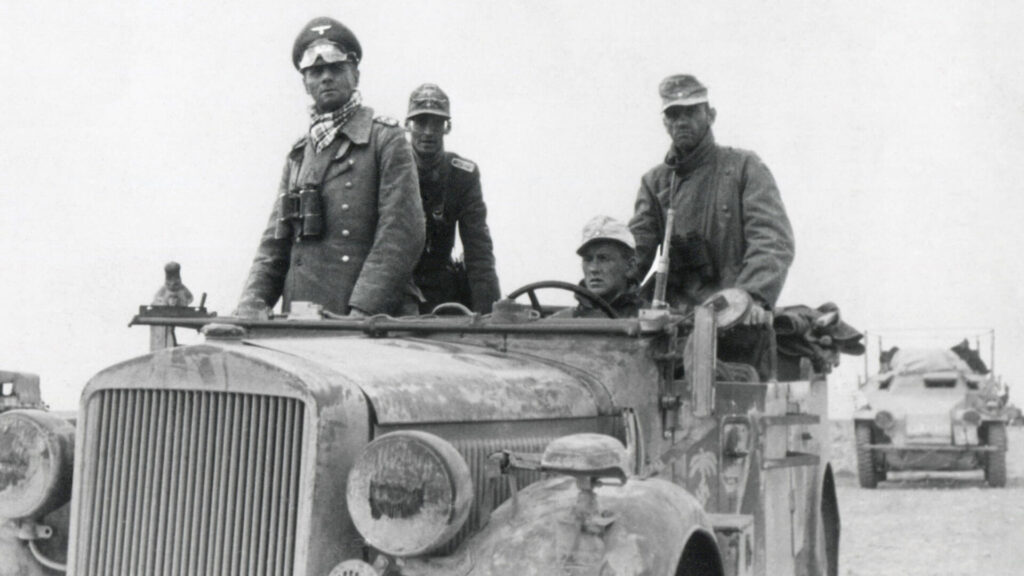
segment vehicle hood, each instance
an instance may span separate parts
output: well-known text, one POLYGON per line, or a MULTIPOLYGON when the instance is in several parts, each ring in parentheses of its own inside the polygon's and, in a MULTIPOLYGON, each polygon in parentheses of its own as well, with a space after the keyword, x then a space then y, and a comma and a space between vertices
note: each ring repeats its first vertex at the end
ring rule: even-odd
POLYGON ((279 352, 325 366, 337 375, 329 384, 354 385, 362 391, 372 405, 378 424, 390 424, 576 418, 597 416, 599 409, 594 387, 600 385, 568 367, 527 355, 502 352, 479 346, 412 338, 367 338, 359 335, 326 337, 289 337, 246 340, 245 345, 279 352))

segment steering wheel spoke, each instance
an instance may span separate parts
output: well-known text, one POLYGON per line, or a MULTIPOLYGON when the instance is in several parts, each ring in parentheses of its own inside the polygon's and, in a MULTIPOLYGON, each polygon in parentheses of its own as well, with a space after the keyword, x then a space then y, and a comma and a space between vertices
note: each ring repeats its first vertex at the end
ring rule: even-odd
POLYGON ((542 306, 535 292, 540 289, 557 289, 571 292, 587 300, 603 312, 610 318, 614 319, 619 317, 611 305, 590 290, 579 285, 566 282, 549 280, 531 283, 514 290, 507 295, 508 299, 513 300, 524 294, 528 296, 532 308, 543 314, 542 306))

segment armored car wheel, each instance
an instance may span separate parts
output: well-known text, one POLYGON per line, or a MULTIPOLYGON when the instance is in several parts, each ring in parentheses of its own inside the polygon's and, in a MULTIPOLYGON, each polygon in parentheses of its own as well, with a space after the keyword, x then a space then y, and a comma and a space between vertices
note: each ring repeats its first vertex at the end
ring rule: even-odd
POLYGON ((855 426, 856 456, 857 460, 858 479, 861 487, 871 489, 875 489, 880 478, 875 466, 874 458, 870 446, 872 438, 872 431, 870 423, 861 423, 857 422, 855 426))
POLYGON ((510 301, 524 294, 528 295, 532 308, 543 314, 543 308, 535 294, 537 289, 558 289, 572 292, 586 299, 603 312, 610 318, 614 319, 619 317, 613 308, 599 296, 584 287, 566 282, 549 280, 531 283, 523 286, 509 293, 507 297, 510 301))
POLYGON ((1006 483, 1006 452, 1007 440, 1005 424, 1001 423, 991 423, 986 426, 987 430, 987 445, 995 447, 996 451, 986 453, 984 471, 986 480, 991 487, 1004 487, 1006 483))

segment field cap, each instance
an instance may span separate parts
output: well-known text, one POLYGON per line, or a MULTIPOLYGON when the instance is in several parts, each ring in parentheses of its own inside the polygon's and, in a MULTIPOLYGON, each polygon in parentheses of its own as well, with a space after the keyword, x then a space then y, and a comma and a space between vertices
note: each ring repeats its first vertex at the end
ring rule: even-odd
POLYGON ((300 71, 313 66, 319 59, 328 64, 343 61, 352 61, 358 64, 362 57, 361 47, 356 37, 352 31, 340 22, 328 17, 319 17, 310 21, 301 31, 294 42, 292 57, 294 66, 300 71))
POLYGON ((662 112, 673 106, 689 106, 709 102, 707 88, 691 75, 680 74, 669 76, 663 80, 659 86, 659 91, 662 101, 662 112))
POLYGON ((408 111, 406 119, 409 119, 417 115, 428 114, 440 116, 446 118, 450 118, 450 103, 446 94, 438 85, 430 83, 425 83, 414 89, 409 98, 408 111))
POLYGON ((602 240, 611 240, 624 245, 634 251, 636 247, 635 240, 628 226, 617 220, 608 216, 595 216, 584 226, 580 245, 577 251, 577 255, 582 255, 583 250, 591 243, 602 240))

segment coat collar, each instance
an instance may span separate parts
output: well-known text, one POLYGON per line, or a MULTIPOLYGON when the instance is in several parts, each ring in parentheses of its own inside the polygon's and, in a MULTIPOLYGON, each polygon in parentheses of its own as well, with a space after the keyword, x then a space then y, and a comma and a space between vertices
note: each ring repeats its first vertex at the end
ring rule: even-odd
POLYGON ((340 132, 344 134, 353 143, 359 145, 363 145, 369 142, 373 119, 373 109, 362 105, 355 113, 340 129, 340 132))
POLYGON ((670 147, 665 159, 665 164, 681 175, 685 175, 693 171, 698 167, 707 163, 711 158, 716 148, 715 139, 710 126, 707 132, 695 149, 688 154, 682 155, 674 146, 670 147))
MULTIPOLYGON (((369 142, 374 115, 373 109, 362 105, 356 112, 340 130, 352 144, 363 145, 369 142)), ((308 133, 297 140, 292 147, 292 153, 300 153, 310 141, 308 133)), ((348 146, 344 144, 339 151, 347 150, 348 146)))

